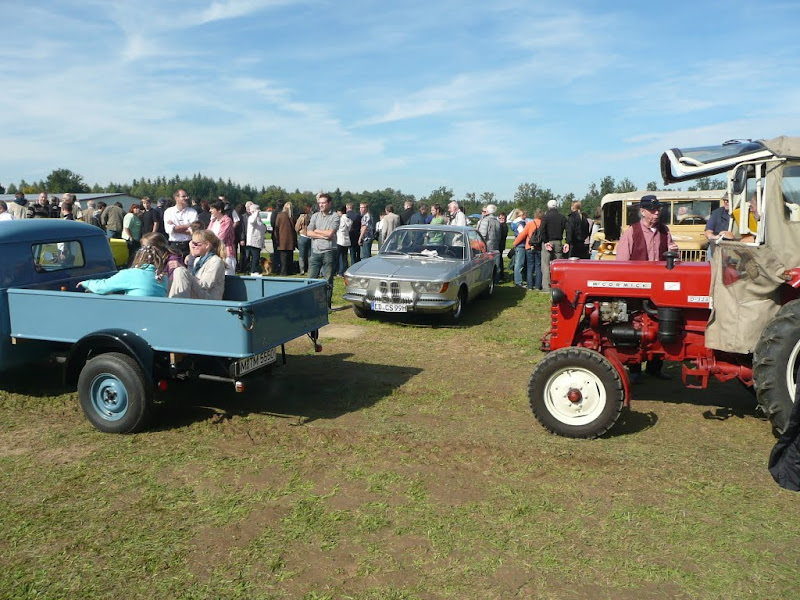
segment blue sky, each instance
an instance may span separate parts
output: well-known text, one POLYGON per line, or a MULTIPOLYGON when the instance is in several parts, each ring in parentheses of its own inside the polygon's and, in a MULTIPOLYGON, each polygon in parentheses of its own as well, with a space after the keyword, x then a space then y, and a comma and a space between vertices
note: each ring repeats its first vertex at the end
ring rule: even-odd
POLYGON ((41 180, 55 168, 71 168, 91 184, 197 173, 260 186, 275 184, 291 190, 343 189, 356 192, 391 187, 420 197, 443 185, 453 189, 459 199, 469 192, 494 192, 499 200, 511 199, 519 183, 532 182, 557 193, 581 195, 608 174, 618 180, 627 177, 641 187, 659 178, 658 157, 665 148, 718 143, 727 139, 800 135, 800 1, 734 1, 657 2, 400 0, 385 2, 354 0, 233 0, 213 2, 80 0, 44 1, 2 0, 2 15, 8 34, 0 48, 0 132, 0 183, 41 180))

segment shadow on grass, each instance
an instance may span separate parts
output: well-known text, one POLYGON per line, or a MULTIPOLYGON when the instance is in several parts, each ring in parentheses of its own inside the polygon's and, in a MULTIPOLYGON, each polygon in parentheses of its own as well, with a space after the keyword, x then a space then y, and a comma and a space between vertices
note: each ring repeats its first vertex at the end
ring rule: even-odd
POLYGON ((395 366, 365 362, 353 363, 345 362, 350 354, 287 356, 287 365, 277 365, 267 374, 248 379, 245 393, 236 393, 230 384, 203 381, 177 382, 158 398, 159 402, 151 429, 162 430, 182 427, 200 421, 258 414, 294 419, 299 424, 321 419, 331 419, 372 406, 391 395, 393 391, 421 372, 420 368, 395 366))
MULTIPOLYGON (((682 384, 679 374, 680 366, 674 363, 665 368, 674 377, 668 381, 662 381, 644 377, 643 384, 634 386, 634 396, 630 405, 635 408, 638 402, 647 401, 666 404, 685 404, 710 408, 702 413, 705 420, 726 420, 733 417, 742 419, 749 418, 767 420, 757 409, 755 398, 751 391, 735 381, 721 382, 711 380, 707 389, 688 388, 682 384)), ((604 437, 612 437, 643 431, 650 428, 659 420, 655 412, 641 413, 629 409, 622 413, 618 422, 604 437)))
POLYGON ((59 365, 43 363, 2 373, 2 383, 0 387, 5 392, 38 398, 42 398, 60 395, 74 390, 75 389, 64 385, 62 369, 59 365))
POLYGON ((644 413, 629 409, 622 412, 617 422, 602 438, 613 438, 642 432, 653 427, 659 421, 657 416, 653 411, 644 413))
POLYGON ((497 285, 493 294, 490 298, 484 293, 474 299, 465 306, 462 318, 458 323, 450 324, 446 322, 446 314, 382 313, 370 312, 367 319, 407 326, 412 326, 438 328, 463 328, 477 325, 488 322, 500 317, 506 309, 516 306, 529 292, 524 289, 516 287, 512 284, 497 285))

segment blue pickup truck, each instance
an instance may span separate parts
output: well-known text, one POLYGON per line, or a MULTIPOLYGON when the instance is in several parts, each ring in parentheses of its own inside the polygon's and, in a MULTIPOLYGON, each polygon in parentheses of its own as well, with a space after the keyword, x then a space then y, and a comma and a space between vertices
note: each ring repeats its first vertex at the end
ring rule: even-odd
POLYGON ((117 272, 109 245, 101 229, 81 222, 46 219, 0 222, 0 372, 50 360, 63 363, 67 384, 77 386, 82 409, 92 425, 103 432, 128 433, 146 428, 155 393, 165 391, 170 380, 203 379, 230 383, 243 392, 249 380, 276 364, 279 350, 285 363, 284 343, 307 334, 319 352, 318 330, 329 322, 324 280, 227 276, 222 301, 93 295, 75 287, 80 280, 108 277, 117 272))

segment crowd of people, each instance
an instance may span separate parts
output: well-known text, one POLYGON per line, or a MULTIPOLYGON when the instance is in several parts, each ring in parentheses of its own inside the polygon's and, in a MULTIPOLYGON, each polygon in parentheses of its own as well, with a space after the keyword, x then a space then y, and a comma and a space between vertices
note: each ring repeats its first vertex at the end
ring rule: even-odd
POLYGON ((590 258, 591 234, 593 222, 582 209, 582 204, 579 200, 572 203, 569 216, 564 216, 558 209, 557 200, 550 200, 547 204, 547 210, 537 209, 530 218, 524 210, 516 209, 510 225, 514 238, 511 252, 514 277, 514 284, 518 287, 550 293, 550 279, 549 266, 551 261, 560 258, 590 258))
MULTIPOLYGON (((399 212, 391 204, 386 206, 377 220, 373 219, 368 203, 361 203, 357 211, 351 202, 334 208, 328 193, 317 194, 317 207, 309 203, 297 210, 290 202, 268 207, 264 220, 259 206, 251 201, 234 207, 223 194, 212 202, 191 197, 184 189, 176 190, 171 202, 162 197, 155 204, 147 197, 125 210, 120 202, 107 205, 90 199, 83 211, 72 193, 50 198, 43 191, 35 203, 29 205, 23 194, 18 194, 10 207, 0 200, 0 220, 44 217, 82 220, 103 229, 108 237, 125 239, 129 252, 128 266, 146 270, 151 266, 158 277, 165 273, 169 295, 197 297, 221 296, 218 289, 226 274, 243 273, 258 276, 266 272, 287 276, 295 273, 328 279, 328 301, 330 306, 334 276, 343 275, 349 266, 372 255, 373 240, 381 245, 398 226, 420 224, 445 224, 466 226, 469 221, 457 201, 451 201, 445 206, 407 200, 399 212), (273 252, 269 258, 261 258, 269 236, 272 241, 273 252), (186 267, 175 278, 175 265, 186 267), (142 257, 138 251, 143 248, 147 250, 142 257)), ((513 235, 510 266, 515 286, 549 292, 549 262, 563 256, 589 258, 589 234, 592 222, 581 209, 581 202, 574 202, 568 218, 559 212, 556 201, 550 200, 545 213, 538 208, 531 218, 522 209, 514 209, 511 220, 493 204, 486 204, 475 227, 482 235, 489 250, 498 250, 497 265, 498 281, 506 280, 504 254, 510 229, 513 235)), ((92 290, 105 290, 119 282, 108 282, 92 290)))

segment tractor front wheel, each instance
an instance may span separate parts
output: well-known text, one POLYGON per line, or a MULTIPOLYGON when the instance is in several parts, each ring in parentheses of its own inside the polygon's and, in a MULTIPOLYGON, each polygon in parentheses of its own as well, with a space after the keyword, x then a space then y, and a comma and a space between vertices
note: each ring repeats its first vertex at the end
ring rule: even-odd
POLYGON ((796 300, 785 305, 765 328, 754 350, 753 361, 753 375, 758 403, 778 433, 783 433, 787 427, 794 403, 798 368, 800 364, 800 301, 796 300))
POLYGON ((529 399, 534 416, 547 430, 562 436, 574 438, 596 438, 608 431, 618 419, 624 403, 624 392, 621 377, 610 361, 597 352, 583 348, 563 348, 547 354, 534 370, 529 383, 529 399))

